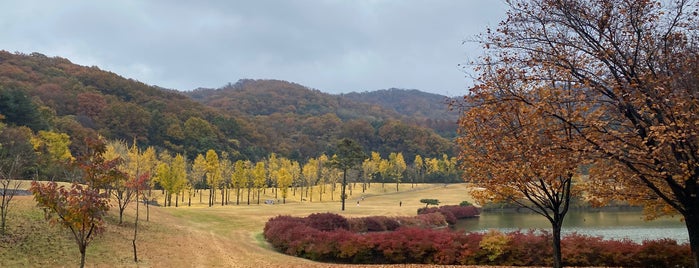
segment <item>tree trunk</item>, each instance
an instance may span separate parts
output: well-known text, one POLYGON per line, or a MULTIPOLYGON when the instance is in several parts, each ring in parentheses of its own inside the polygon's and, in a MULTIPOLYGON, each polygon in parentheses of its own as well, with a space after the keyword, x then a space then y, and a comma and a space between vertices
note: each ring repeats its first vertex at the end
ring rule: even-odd
MULTIPOLYGON (((149 221, 149 198, 147 198, 145 204, 146 202, 146 208, 147 212, 146 221, 149 221)), ((149 196, 150 198, 150 195, 149 196)))
MULTIPOLYGON (((139 205, 137 201, 136 203, 136 211, 134 229, 134 236, 132 241, 134 258, 134 262, 138 262, 137 251, 136 243, 138 226, 139 214, 139 205)), ((137 190, 136 194, 136 198, 138 201, 138 196, 139 194, 137 190)))
POLYGON ((687 229, 689 237, 689 242, 693 258, 695 268, 699 268, 699 215, 694 215, 696 214, 691 211, 685 215, 685 222, 687 229))
POLYGON ((236 205, 239 205, 240 203, 240 187, 238 186, 236 186, 236 205))
POLYGON ((80 248, 79 248, 81 255, 81 259, 80 268, 84 268, 85 264, 86 250, 86 245, 80 245, 80 248))
POLYGON ((211 189, 210 187, 209 196, 208 206, 211 207, 213 206, 213 198, 215 194, 213 191, 214 191, 212 187, 211 189))
POLYGON ((341 201, 342 205, 341 210, 344 211, 345 209, 345 203, 346 197, 345 193, 346 183, 346 177, 347 169, 343 170, 343 179, 341 187, 341 201))
POLYGON ((553 261, 553 266, 554 268, 558 268, 562 267, 561 241, 561 240, 562 219, 558 219, 560 220, 553 220, 559 222, 554 222, 552 223, 553 231, 552 235, 553 261))
POLYGON ((123 222, 123 213, 125 209, 125 206, 122 207, 120 204, 119 211, 119 224, 120 226, 123 222))
POLYGON ((1 208, 0 206, 1 224, 0 231, 0 235, 4 235, 6 232, 6 215, 7 215, 6 211, 5 206, 2 206, 1 208))

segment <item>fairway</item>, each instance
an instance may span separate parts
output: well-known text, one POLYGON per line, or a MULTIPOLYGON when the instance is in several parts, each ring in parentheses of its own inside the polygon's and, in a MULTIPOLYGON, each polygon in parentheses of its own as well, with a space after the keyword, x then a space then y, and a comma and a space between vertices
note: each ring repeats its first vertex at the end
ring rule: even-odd
MULTIPOLYGON (((268 188, 261 197, 261 204, 257 205, 256 200, 235 205, 235 195, 230 196, 234 203, 221 207, 220 200, 216 206, 208 207, 206 192, 203 197, 203 203, 199 203, 199 196, 192 198, 192 207, 181 206, 187 202, 180 202, 180 207, 150 207, 149 221, 146 221, 146 209, 142 204, 139 208, 139 232, 137 241, 139 260, 137 264, 133 262, 132 244, 135 213, 135 204, 131 204, 124 215, 124 224, 118 225, 117 209, 112 207, 109 214, 106 231, 88 247, 86 266, 113 267, 257 267, 333 267, 350 266, 314 262, 281 254, 268 247, 261 234, 267 219, 279 215, 304 216, 319 212, 332 212, 348 217, 358 217, 375 215, 398 216, 414 216, 418 208, 426 206, 418 201, 425 198, 439 199, 442 205, 456 205, 465 200, 472 202, 466 184, 401 184, 397 193, 395 184, 373 184, 363 194, 358 183, 348 198, 345 211, 340 211, 339 191, 335 191, 334 202, 327 191, 319 203, 316 188, 313 202, 301 200, 300 189, 294 196, 291 189, 285 204, 264 204, 264 200, 275 199, 272 191, 268 188)), ((0 248, 0 267, 20 267, 75 266, 79 265, 79 253, 67 230, 63 230, 60 226, 51 226, 43 220, 43 212, 34 206, 34 202, 30 196, 18 196, 13 203, 8 222, 12 234, 0 248)), ((161 191, 154 191, 157 197, 161 191)))

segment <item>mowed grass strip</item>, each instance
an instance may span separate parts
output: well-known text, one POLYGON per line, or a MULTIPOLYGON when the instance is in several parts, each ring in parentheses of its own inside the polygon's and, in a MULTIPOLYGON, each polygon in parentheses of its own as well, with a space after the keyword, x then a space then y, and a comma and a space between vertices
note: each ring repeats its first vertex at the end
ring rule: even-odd
MULTIPOLYGON (((455 205, 465 200, 471 201, 466 184, 401 184, 398 193, 393 183, 383 185, 375 183, 362 194, 360 184, 354 185, 353 192, 347 199, 345 212, 340 210, 339 185, 332 202, 328 185, 322 202, 318 202, 318 187, 313 189, 314 197, 312 202, 304 195, 302 200, 300 187, 294 196, 291 190, 285 204, 277 203, 273 205, 264 204, 264 200, 277 200, 272 190, 267 188, 262 198, 259 206, 256 198, 247 206, 247 193, 243 194, 245 201, 235 206, 235 193, 231 194, 232 204, 221 206, 220 201, 213 207, 207 206, 208 192, 202 191, 203 203, 199 203, 199 196, 192 199, 192 206, 188 207, 186 202, 180 202, 180 207, 164 207, 150 206, 150 220, 146 222, 146 210, 142 203, 139 207, 139 231, 137 241, 139 263, 133 263, 132 243, 135 214, 135 203, 131 204, 125 212, 123 225, 118 224, 118 210, 113 206, 109 213, 105 232, 96 238, 88 248, 86 261, 88 266, 111 267, 326 267, 338 267, 347 265, 317 263, 281 254, 268 247, 261 234, 267 219, 279 215, 306 216, 312 213, 330 212, 349 217, 359 217, 376 215, 395 216, 414 216, 417 209, 426 206, 418 200, 426 198, 439 199, 442 205, 455 205)), ((51 226, 44 219, 43 211, 36 207, 31 196, 18 196, 12 203, 8 224, 11 234, 3 239, 0 249, 0 267, 40 267, 77 266, 79 262, 79 251, 69 231, 60 226, 51 226)), ((160 204, 164 203, 160 191, 153 191, 160 204)))

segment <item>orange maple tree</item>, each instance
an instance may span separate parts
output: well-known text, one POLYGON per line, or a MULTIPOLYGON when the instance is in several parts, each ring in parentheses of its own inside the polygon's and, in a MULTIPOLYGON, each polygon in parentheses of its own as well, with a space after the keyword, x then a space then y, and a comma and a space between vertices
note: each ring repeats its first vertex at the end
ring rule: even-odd
POLYGON ((104 194, 100 194, 97 189, 81 185, 77 183, 73 183, 69 191, 63 186, 59 186, 54 182, 43 184, 33 181, 30 189, 33 193, 35 199, 40 207, 47 209, 46 217, 51 223, 60 224, 70 230, 75 240, 78 245, 81 256, 81 268, 85 265, 86 248, 98 233, 102 232, 104 228, 104 223, 102 219, 106 213, 109 207, 108 202, 104 194))
MULTIPOLYGON (((581 189, 573 185, 584 154, 570 148, 575 145, 575 139, 571 127, 551 117, 542 114, 543 110, 531 105, 501 97, 507 95, 502 92, 493 92, 488 88, 474 89, 472 95, 467 98, 469 102, 475 104, 467 110, 459 121, 460 133, 457 143, 462 149, 460 156, 464 170, 464 179, 474 184, 471 193, 476 200, 483 203, 492 201, 514 203, 543 216, 551 223, 554 267, 561 267, 561 232, 563 221, 568 211, 571 198, 582 194, 581 189), (560 144, 567 144, 563 148, 560 144)), ((547 95, 548 91, 519 93, 523 89, 514 84, 498 89, 530 98, 526 103, 551 97, 547 95)), ((573 110, 576 105, 568 105, 568 110, 573 110)))
MULTIPOLYGON (((506 3, 509 7, 506 19, 496 29, 481 36, 486 53, 475 68, 480 72, 478 89, 486 89, 504 99, 536 108, 543 115, 568 126, 582 146, 572 149, 589 155, 593 162, 588 183, 590 192, 602 202, 611 199, 623 199, 646 205, 646 211, 650 216, 676 212, 683 216, 689 235, 690 244, 695 260, 695 267, 699 267, 699 93, 697 87, 699 80, 699 5, 694 1, 615 0, 611 1, 513 0, 506 3), (528 97, 526 92, 549 91, 539 99, 528 97), (567 103, 579 106, 572 112, 561 108, 567 103), (514 86, 523 89, 517 91, 499 90, 514 86)), ((571 143, 558 144, 563 148, 571 143)))

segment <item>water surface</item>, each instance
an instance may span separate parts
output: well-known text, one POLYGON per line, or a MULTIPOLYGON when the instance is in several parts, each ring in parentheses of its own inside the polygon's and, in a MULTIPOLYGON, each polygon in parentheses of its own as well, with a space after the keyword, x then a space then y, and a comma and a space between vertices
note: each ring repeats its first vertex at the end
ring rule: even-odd
MULTIPOLYGON (((564 236, 574 232, 581 234, 593 236, 600 236, 606 239, 630 239, 636 242, 666 238, 674 239, 680 243, 688 243, 688 236, 686 228, 680 217, 665 217, 651 221, 644 221, 641 211, 569 211, 565 218, 562 232, 564 236)), ((551 226, 548 220, 539 214, 510 212, 483 212, 479 218, 460 220, 454 227, 459 230, 472 231, 486 231, 490 229, 495 229, 505 232, 519 230, 540 229, 551 230, 551 226)))

